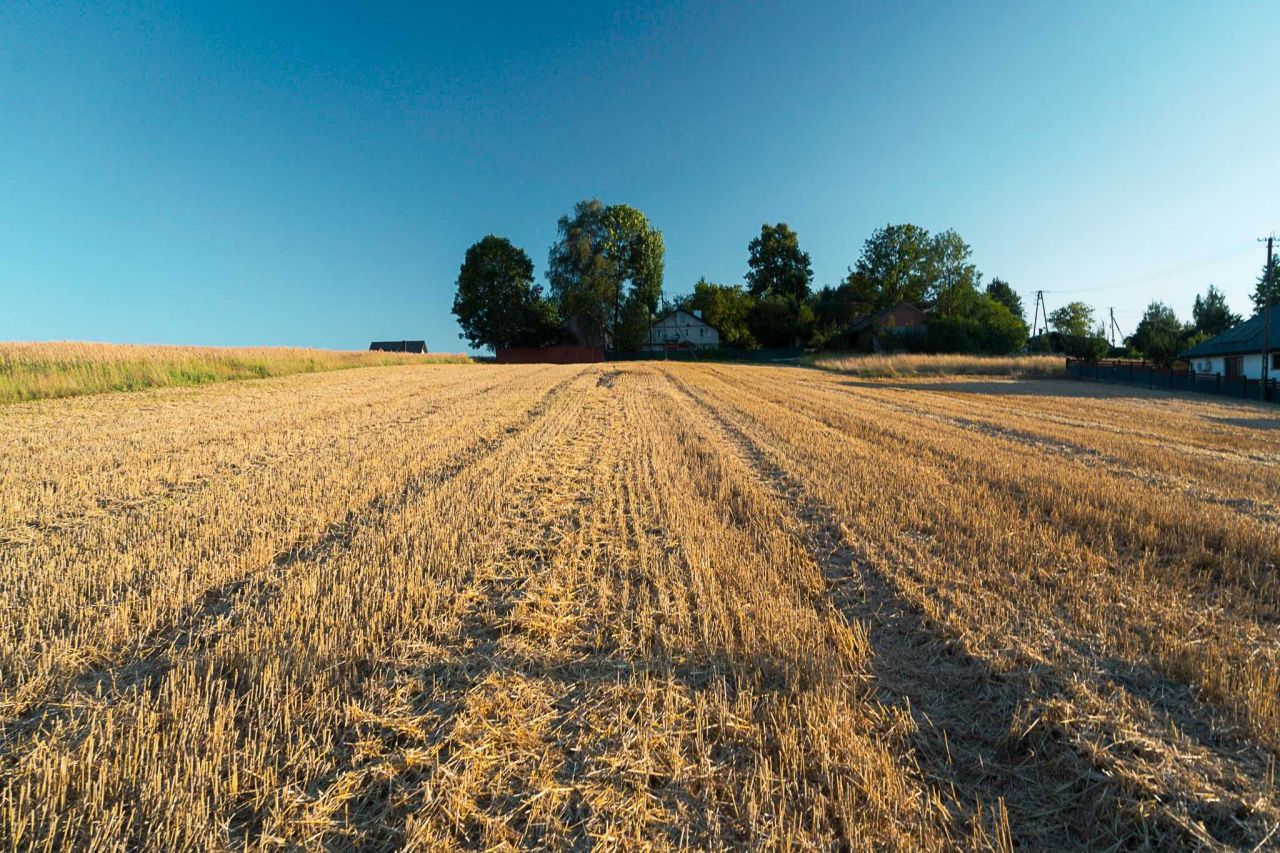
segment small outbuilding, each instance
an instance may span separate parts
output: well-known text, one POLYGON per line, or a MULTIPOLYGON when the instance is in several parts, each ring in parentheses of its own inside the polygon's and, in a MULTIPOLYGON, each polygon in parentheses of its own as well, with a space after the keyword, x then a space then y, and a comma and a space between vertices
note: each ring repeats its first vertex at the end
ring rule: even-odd
POLYGON ((703 320, 700 311, 689 312, 676 308, 663 314, 651 324, 643 346, 643 350, 652 352, 674 350, 703 349, 715 349, 720 347, 720 336, 718 330, 703 320))
POLYGON ((924 333, 928 319, 925 313, 910 303, 902 302, 858 320, 850 327, 850 338, 854 348, 870 351, 883 348, 883 342, 900 336, 919 335, 924 333))
MULTIPOLYGON (((1264 315, 1259 314, 1182 353, 1179 358, 1188 361, 1196 373, 1220 375, 1225 378, 1261 379, 1264 354, 1264 315)), ((1271 307, 1269 348, 1265 354, 1269 361, 1269 376, 1273 378, 1280 375, 1280 317, 1280 304, 1271 307)))
POLYGON ((372 341, 368 349, 372 351, 397 352, 423 354, 428 352, 425 341, 419 340, 403 340, 399 341, 372 341))

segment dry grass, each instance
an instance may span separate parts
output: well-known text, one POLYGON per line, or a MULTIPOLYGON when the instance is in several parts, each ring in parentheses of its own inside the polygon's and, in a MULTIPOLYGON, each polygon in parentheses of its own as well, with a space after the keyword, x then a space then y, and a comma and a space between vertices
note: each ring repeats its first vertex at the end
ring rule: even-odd
POLYGON ((52 849, 448 849, 481 847, 994 849, 1084 847, 1266 847, 1280 822, 1274 760, 1280 743, 1280 420, 1266 408, 1083 383, 1012 380, 872 380, 787 368, 641 363, 628 365, 398 368, 8 406, 0 417, 0 848, 52 849))
POLYGON ((1005 376, 1031 378, 1065 376, 1065 362, 1062 356, 1052 355, 986 356, 905 354, 869 355, 844 355, 814 356, 810 363, 815 367, 863 377, 897 377, 963 375, 1005 376))
POLYGON ((0 403, 159 387, 190 386, 228 380, 271 377, 356 367, 430 363, 458 363, 471 361, 466 356, 453 354, 417 355, 361 351, 344 351, 267 347, 248 348, 218 347, 152 346, 69 342, 0 343, 0 403))

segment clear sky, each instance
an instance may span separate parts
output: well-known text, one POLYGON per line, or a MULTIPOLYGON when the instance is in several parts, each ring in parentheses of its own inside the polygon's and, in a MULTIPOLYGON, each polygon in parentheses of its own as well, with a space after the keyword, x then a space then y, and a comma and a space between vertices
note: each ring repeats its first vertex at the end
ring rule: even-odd
POLYGON ((665 234, 667 295, 688 291, 695 280, 742 281, 749 240, 764 222, 788 221, 813 259, 816 285, 838 283, 872 229, 893 221, 956 230, 972 244, 979 269, 1012 282, 1028 302, 1042 288, 1051 309, 1073 298, 1113 307, 1128 334, 1148 301, 1159 297, 1188 319, 1193 295, 1214 281, 1242 314, 1265 256, 1255 238, 1280 226, 1280 9, 1273 3, 1114 3, 832 4, 668 3, 635 5, 437 4, 217 3, 32 3, 0 0, 0 338, 364 347, 373 338, 426 338, 432 350, 463 350, 449 307, 465 247, 492 231, 526 249, 541 281, 557 218, 587 196, 635 205, 665 234))

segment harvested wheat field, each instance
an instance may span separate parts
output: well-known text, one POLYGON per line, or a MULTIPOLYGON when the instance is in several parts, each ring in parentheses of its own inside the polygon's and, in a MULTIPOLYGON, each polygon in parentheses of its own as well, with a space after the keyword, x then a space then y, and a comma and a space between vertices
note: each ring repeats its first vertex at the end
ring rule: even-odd
POLYGON ((1059 380, 944 379, 872 380, 796 368, 637 363, 624 365, 390 367, 2 406, 0 411, 0 846, 41 849, 413 849, 519 847, 867 848, 1258 847, 1280 846, 1280 410, 1059 380))

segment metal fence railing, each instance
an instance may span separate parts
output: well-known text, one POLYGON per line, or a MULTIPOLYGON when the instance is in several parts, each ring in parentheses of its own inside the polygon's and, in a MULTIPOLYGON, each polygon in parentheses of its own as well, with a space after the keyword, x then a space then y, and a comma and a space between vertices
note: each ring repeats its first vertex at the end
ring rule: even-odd
POLYGON ((1270 379, 1264 384, 1261 380, 1242 377, 1226 377, 1219 374, 1196 373, 1190 369, 1178 370, 1134 362, 1112 361, 1092 361, 1068 358, 1066 362, 1067 374, 1076 378, 1095 381, 1133 385, 1143 387, 1211 394, 1249 400, 1280 401, 1276 379, 1270 379))

